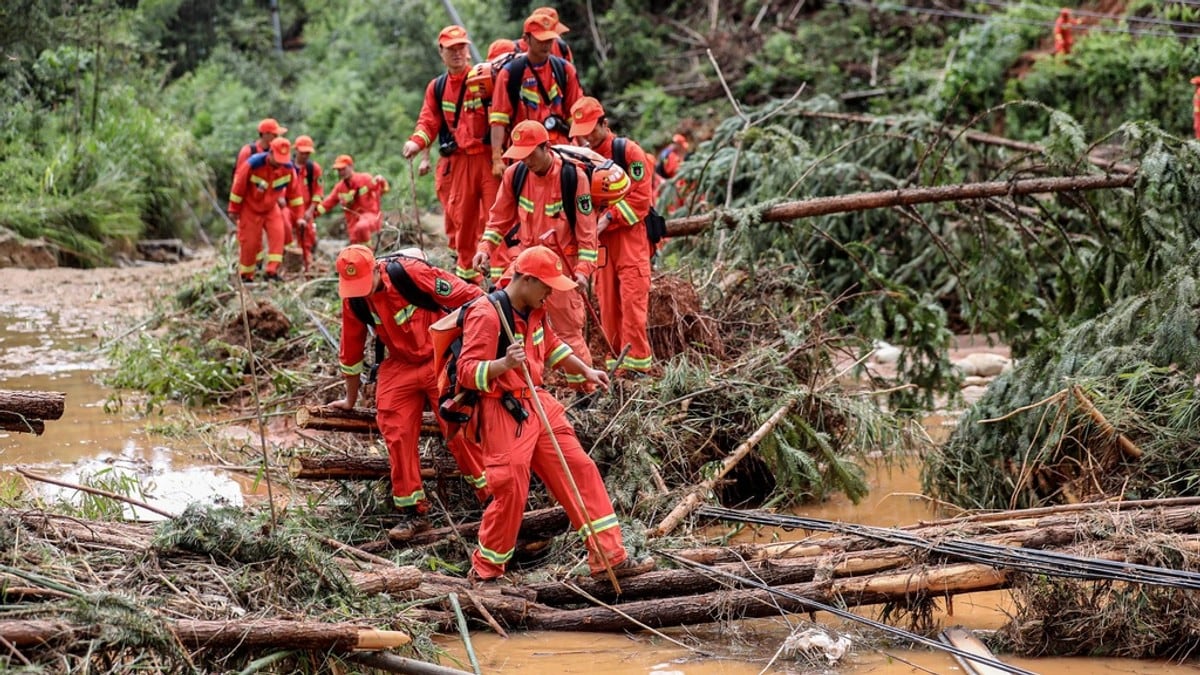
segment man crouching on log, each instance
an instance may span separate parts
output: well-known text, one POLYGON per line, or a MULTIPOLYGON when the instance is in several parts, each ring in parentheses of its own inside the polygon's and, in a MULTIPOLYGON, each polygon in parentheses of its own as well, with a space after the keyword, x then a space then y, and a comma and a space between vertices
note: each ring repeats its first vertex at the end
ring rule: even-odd
MULTIPOLYGON (((393 504, 405 517, 387 533, 392 541, 405 541, 430 526, 426 515, 429 509, 421 478, 418 443, 423 411, 427 402, 436 410, 437 394, 430 326, 447 313, 484 294, 479 288, 425 262, 423 252, 413 248, 377 261, 371 248, 354 244, 341 251, 336 262, 342 306, 341 368, 346 384, 346 398, 329 404, 333 407, 349 410, 355 407, 360 389, 369 320, 387 355, 381 359, 377 348, 376 420, 389 452, 393 504)), ((464 434, 457 434, 446 443, 465 479, 474 486, 481 501, 486 497, 486 480, 479 446, 464 434)), ((447 431, 444 421, 437 416, 444 436, 447 431)))
POLYGON ((515 261, 512 282, 502 291, 472 306, 464 318, 461 354, 457 370, 459 386, 478 391, 481 398, 466 435, 479 435, 493 500, 484 512, 469 577, 476 583, 498 580, 512 556, 527 499, 531 470, 541 478, 553 498, 563 506, 574 529, 585 539, 592 576, 630 576, 654 569, 653 558, 635 560, 627 554, 614 510, 596 465, 583 450, 561 404, 541 387, 545 368, 559 366, 568 373, 580 375, 593 385, 608 386, 607 374, 584 363, 554 333, 546 318, 545 302, 550 293, 575 291, 576 283, 564 275, 560 256, 544 246, 534 246, 523 251, 515 261), (500 335, 510 336, 510 343, 502 359, 497 357, 500 335))

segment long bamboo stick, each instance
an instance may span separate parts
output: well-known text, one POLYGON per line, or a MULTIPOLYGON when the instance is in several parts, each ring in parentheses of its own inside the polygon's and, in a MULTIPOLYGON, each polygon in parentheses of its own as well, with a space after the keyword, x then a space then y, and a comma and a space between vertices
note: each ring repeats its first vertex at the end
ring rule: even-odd
POLYGON ((703 499, 724 476, 731 470, 768 434, 782 421, 794 405, 798 402, 798 398, 791 398, 778 409, 745 441, 724 459, 718 472, 692 489, 686 497, 652 530, 647 533, 651 537, 661 537, 671 532, 689 515, 701 505, 703 499))
MULTIPOLYGON (((1130 187, 1136 183, 1137 173, 1115 175, 1094 175, 1029 179, 857 193, 782 203, 764 210, 761 215, 762 222, 778 222, 823 215, 929 203, 1045 193, 1084 191, 1130 187)), ((716 225, 734 226, 738 219, 737 211, 718 211, 667 221, 666 236, 674 237, 698 234, 716 225)))

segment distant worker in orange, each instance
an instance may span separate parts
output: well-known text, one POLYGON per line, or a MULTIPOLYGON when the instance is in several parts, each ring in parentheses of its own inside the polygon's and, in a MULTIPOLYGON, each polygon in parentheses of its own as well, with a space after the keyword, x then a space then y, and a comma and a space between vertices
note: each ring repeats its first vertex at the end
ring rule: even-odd
POLYGON ((336 158, 333 165, 341 180, 337 183, 329 195, 316 205, 316 216, 322 216, 340 203, 343 212, 350 244, 368 243, 373 235, 382 229, 381 198, 390 188, 388 182, 380 175, 371 176, 367 173, 354 171, 354 159, 349 155, 342 154, 336 158))
MULTIPOLYGON (((554 20, 555 24, 554 29, 558 36, 554 40, 551 47, 551 54, 573 63, 573 54, 568 44, 561 36, 571 30, 560 21, 557 10, 550 7, 540 7, 533 10, 532 15, 545 14, 554 20)), ((528 42, 524 36, 513 42, 518 53, 528 51, 528 42)))
MULTIPOLYGON (((657 203, 663 192, 666 185, 676 177, 682 163, 686 158, 689 148, 688 141, 684 135, 677 133, 672 137, 672 142, 660 151, 655 167, 655 203, 657 203)), ((664 207, 668 214, 684 206, 683 196, 688 186, 684 180, 674 181, 673 188, 676 196, 672 202, 664 207)))
POLYGON ((245 145, 240 149, 235 162, 235 172, 251 155, 268 152, 270 145, 273 140, 286 134, 288 129, 282 126, 273 118, 266 118, 261 120, 257 128, 260 137, 252 142, 245 145))
MULTIPOLYGON (((403 520, 389 531, 390 539, 403 542, 429 526, 425 516, 429 509, 420 473, 419 442, 422 414, 427 404, 437 410, 437 386, 430 326, 447 313, 483 295, 483 291, 426 262, 420 249, 406 249, 398 255, 377 260, 369 246, 351 245, 340 251, 336 263, 342 307, 342 336, 339 355, 347 396, 329 405, 352 411, 359 397, 367 341, 370 329, 386 349, 386 356, 377 363, 376 420, 388 450, 394 508, 403 513, 403 520)), ((466 480, 474 486, 481 501, 486 495, 486 478, 479 448, 468 434, 457 433, 446 443, 466 480)), ((435 414, 444 435, 448 435, 445 420, 435 414)))
POLYGON ((561 257, 544 246, 533 246, 523 251, 515 260, 512 280, 494 302, 478 301, 466 315, 463 325, 461 354, 457 371, 459 386, 480 392, 480 403, 466 433, 479 436, 493 500, 484 511, 468 578, 475 584, 493 583, 503 575, 514 550, 527 499, 531 474, 536 474, 567 513, 573 529, 585 540, 591 576, 603 577, 607 562, 619 578, 654 570, 654 558, 633 559, 623 545, 621 529, 602 478, 594 462, 583 449, 561 403, 542 388, 545 369, 557 367, 595 386, 608 386, 608 375, 580 359, 555 332, 556 324, 547 321, 545 305, 558 295, 576 295, 576 283, 565 274, 561 257), (517 337, 497 359, 504 321, 517 337), (545 412, 546 422, 540 417, 536 404, 545 412), (524 368, 535 389, 529 390, 524 368))
POLYGON ((435 183, 438 197, 444 207, 446 235, 457 254, 455 273, 465 280, 478 283, 482 279, 471 263, 499 184, 498 178, 492 173, 491 160, 487 145, 490 131, 483 101, 479 96, 468 96, 466 81, 471 64, 468 48, 471 43, 466 30, 453 24, 443 29, 438 36, 438 51, 447 71, 429 82, 414 132, 403 146, 402 155, 409 159, 436 142, 440 157, 436 168, 435 183))
MULTIPOLYGON (((540 121, 526 120, 517 125, 512 132, 512 144, 503 157, 515 161, 505 172, 485 230, 472 263, 483 274, 491 274, 491 258, 514 223, 518 223, 517 238, 521 250, 541 244, 543 235, 553 237, 565 258, 561 261, 565 269, 570 270, 577 284, 585 286, 595 269, 598 253, 596 223, 589 178, 583 170, 550 151, 548 133, 540 121), (575 172, 576 196, 572 207, 575 222, 573 228, 566 215, 561 174, 566 171, 575 172), (526 176, 519 195, 515 190, 514 178, 522 165, 526 176)), ((555 293, 547 301, 547 312, 557 334, 584 363, 592 364, 592 357, 584 336, 585 314, 584 299, 578 291, 555 293)), ((581 375, 568 373, 567 382, 577 389, 590 389, 581 375)))
POLYGON ((1069 9, 1064 7, 1060 11, 1060 13, 1054 24, 1054 40, 1055 42, 1054 53, 1069 55, 1073 46, 1072 25, 1076 25, 1079 23, 1073 20, 1069 9))
POLYGON ((575 140, 584 140, 589 148, 620 166, 629 176, 631 188, 625 196, 610 206, 597 220, 598 240, 607 252, 605 264, 597 270, 596 285, 602 329, 613 347, 620 352, 626 344, 631 346, 618 371, 646 373, 652 366, 652 353, 647 334, 647 323, 651 270, 651 249, 644 220, 653 204, 652 174, 646 154, 638 144, 630 139, 615 137, 610 130, 604 109, 598 100, 592 97, 582 97, 572 109, 570 136, 575 140))
POLYGON ((296 138, 293 162, 300 187, 304 197, 304 202, 301 217, 292 224, 292 234, 303 255, 303 270, 308 271, 317 240, 316 228, 313 222, 314 210, 314 202, 319 202, 324 195, 324 189, 321 183, 323 171, 319 163, 311 158, 315 148, 312 138, 306 135, 301 135, 296 138))
POLYGON ((1190 81, 1196 88, 1193 98, 1193 118, 1194 134, 1196 139, 1200 139, 1200 76, 1192 77, 1190 81))
POLYGON ((492 171, 494 175, 501 176, 506 168, 502 158, 508 130, 528 119, 544 125, 553 143, 567 143, 569 109, 583 94, 574 65, 551 53, 552 43, 559 37, 556 31, 557 19, 547 14, 533 14, 524 22, 525 39, 528 44, 527 52, 512 59, 500 72, 495 81, 489 120, 491 128, 492 171))
POLYGON ((291 160, 291 144, 285 137, 272 140, 269 151, 253 154, 237 168, 231 189, 228 210, 231 220, 236 224, 239 247, 239 273, 244 281, 253 283, 258 263, 263 259, 262 244, 264 231, 267 239, 265 278, 272 281, 279 280, 278 270, 283 258, 285 221, 281 211, 288 208, 292 220, 299 220, 303 204, 303 196, 291 160))

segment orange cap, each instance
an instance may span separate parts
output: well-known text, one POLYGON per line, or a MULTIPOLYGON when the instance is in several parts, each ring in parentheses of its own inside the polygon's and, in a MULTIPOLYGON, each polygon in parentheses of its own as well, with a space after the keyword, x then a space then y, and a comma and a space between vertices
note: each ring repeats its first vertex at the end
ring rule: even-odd
POLYGON ((515 261, 515 271, 526 276, 532 276, 553 289, 559 291, 567 291, 574 290, 577 286, 576 282, 566 276, 563 272, 562 260, 555 252, 544 246, 533 246, 522 251, 515 261))
POLYGON ((297 152, 313 153, 315 149, 313 141, 311 137, 307 135, 302 135, 297 137, 294 147, 297 152))
POLYGON ((371 294, 374 289, 374 281, 373 272, 375 264, 375 257, 371 248, 361 244, 355 244, 347 247, 340 252, 336 260, 336 267, 339 278, 339 295, 343 298, 365 297, 371 294))
POLYGON ((599 101, 593 97, 586 96, 579 99, 571 108, 571 126, 568 135, 573 138, 587 135, 591 133, 601 118, 605 117, 605 112, 599 101))
POLYGON ((515 41, 501 38, 494 41, 489 45, 487 53, 487 60, 491 61, 506 54, 514 53, 518 51, 518 47, 515 41))
POLYGON ((438 46, 444 48, 464 44, 471 44, 466 29, 457 25, 450 25, 441 30, 438 37, 438 46))
POLYGON ((1190 82, 1195 85, 1200 85, 1200 76, 1196 76, 1191 78, 1190 82))
POLYGON ((532 14, 544 14, 553 18, 555 22, 555 31, 560 35, 570 31, 570 29, 560 21, 557 10, 551 7, 540 7, 533 10, 532 14))
POLYGON ((278 135, 282 135, 287 133, 287 128, 282 126, 273 118, 268 118, 261 120, 258 126, 258 131, 260 134, 265 133, 272 133, 278 135))
POLYGON ((541 145, 549 141, 548 133, 543 123, 533 120, 526 120, 516 125, 511 134, 511 146, 504 152, 503 157, 507 159, 520 160, 525 158, 541 145))
POLYGON ((291 162, 291 143, 285 137, 276 137, 270 144, 271 157, 278 163, 285 164, 291 162))
POLYGON ((685 136, 681 134, 675 134, 672 138, 673 142, 681 146, 684 150, 688 150, 688 142, 685 136))
POLYGON ((524 32, 530 35, 534 39, 541 41, 555 40, 559 34, 555 29, 558 23, 557 19, 543 13, 541 14, 535 13, 526 19, 524 26, 524 32))
POLYGON ((335 170, 354 165, 353 158, 347 154, 343 154, 337 156, 332 166, 335 170))

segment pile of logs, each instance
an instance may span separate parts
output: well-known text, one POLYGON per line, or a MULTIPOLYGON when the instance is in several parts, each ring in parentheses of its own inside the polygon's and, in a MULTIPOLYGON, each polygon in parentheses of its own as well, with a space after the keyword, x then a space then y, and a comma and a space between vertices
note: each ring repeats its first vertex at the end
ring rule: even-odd
POLYGON ((40 435, 45 431, 45 420, 59 420, 65 411, 65 394, 58 392, 28 391, 0 390, 0 430, 19 432, 40 435))

